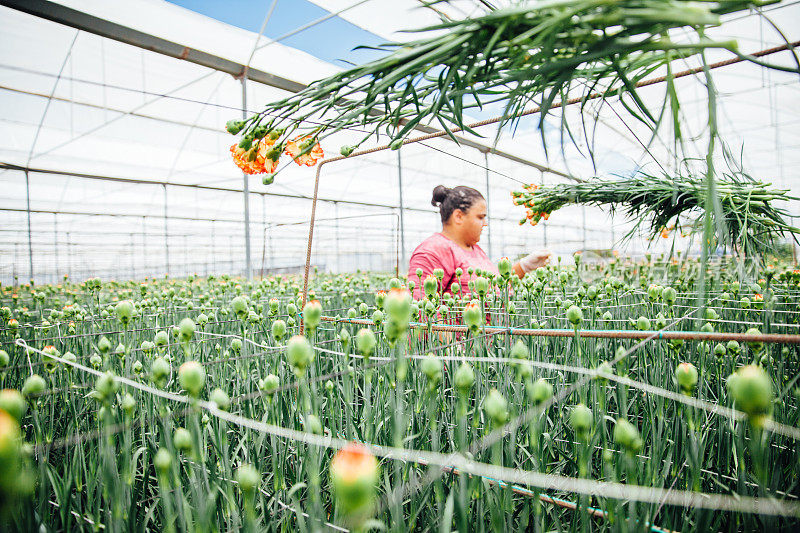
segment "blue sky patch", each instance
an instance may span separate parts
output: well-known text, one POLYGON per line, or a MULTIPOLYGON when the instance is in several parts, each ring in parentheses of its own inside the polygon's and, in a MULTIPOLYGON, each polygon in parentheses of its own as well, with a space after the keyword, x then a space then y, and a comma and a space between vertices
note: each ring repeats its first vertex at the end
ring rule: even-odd
MULTIPOLYGON (((373 50, 352 50, 358 45, 374 46, 384 43, 384 39, 349 22, 338 16, 334 17, 281 41, 282 44, 304 51, 320 59, 341 67, 348 67, 346 60, 358 64, 378 58, 383 53, 373 50)), ((258 33, 272 2, 263 0, 168 0, 174 4, 233 26, 258 33)), ((264 32, 267 38, 277 38, 293 30, 329 14, 329 12, 306 0, 279 0, 264 32)))

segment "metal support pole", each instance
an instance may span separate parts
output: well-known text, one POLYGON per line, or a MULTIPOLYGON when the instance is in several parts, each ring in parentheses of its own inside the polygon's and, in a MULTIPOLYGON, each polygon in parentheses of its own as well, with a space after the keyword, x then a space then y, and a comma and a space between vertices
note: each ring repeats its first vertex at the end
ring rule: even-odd
POLYGON ((400 244, 400 263, 405 264, 405 259, 406 255, 405 244, 404 219, 404 209, 403 188, 402 173, 401 150, 397 150, 398 164, 398 174, 399 196, 399 228, 400 236, 399 234, 400 244))
POLYGON ((216 246, 215 229, 216 225, 215 221, 212 221, 211 237, 212 255, 212 273, 216 274, 217 270, 216 259, 216 246))
POLYGON ((146 245, 146 218, 142 216, 142 252, 141 256, 142 262, 142 269, 145 273, 148 271, 146 263, 147 252, 146 245))
POLYGON ((609 215, 611 219, 610 229, 611 231, 611 247, 613 250, 615 243, 615 236, 614 225, 613 214, 609 215))
POLYGON ((29 268, 30 280, 32 280, 34 275, 33 270, 32 236, 31 223, 30 198, 30 181, 28 171, 25 172, 26 188, 26 203, 28 240, 29 262, 29 268))
POLYGON ((131 232, 130 237, 130 244, 131 266, 131 279, 136 279, 135 251, 135 234, 131 232))
POLYGON ((262 236, 261 240, 262 248, 262 262, 261 267, 260 278, 263 279, 265 267, 266 247, 266 227, 267 229, 266 220, 266 196, 262 194, 262 236))
MULTIPOLYGON (((338 202, 334 202, 335 228, 335 245, 336 263, 335 261, 336 269, 336 273, 340 272, 340 242, 339 221, 338 202)), ((399 156, 399 150, 398 152, 398 158, 399 156)))
POLYGON ((58 239, 58 222, 57 215, 55 212, 53 215, 53 221, 54 227, 53 231, 54 235, 54 242, 55 264, 54 273, 55 283, 58 283, 58 280, 60 268, 60 255, 58 239))
POLYGON ((488 225, 487 238, 487 245, 488 255, 490 259, 493 257, 492 246, 492 226, 490 222, 490 192, 489 169, 488 152, 484 152, 486 189, 486 196, 487 212, 486 221, 488 225))
MULTIPOLYGON (((243 172, 243 189, 245 237, 245 270, 244 274, 247 280, 251 278, 251 253, 250 230, 249 195, 249 184, 248 175, 243 172)), ((242 112, 243 120, 247 118, 246 78, 246 77, 242 77, 242 112)))
POLYGON ((71 280, 72 276, 72 249, 71 236, 68 231, 66 235, 67 245, 67 264, 68 276, 71 280))
POLYGON ((163 184, 164 202, 164 238, 165 250, 166 268, 166 272, 169 273, 170 269, 169 246, 168 220, 167 195, 167 189, 166 184, 163 184))
POLYGON ((184 270, 186 275, 190 274, 192 269, 189 268, 188 255, 188 242, 186 234, 184 234, 183 239, 183 244, 184 266, 184 270))
POLYGON ((18 285, 18 274, 17 274, 19 250, 19 243, 14 243, 14 256, 13 269, 12 273, 14 282, 12 286, 17 287, 18 285))
MULTIPOLYGON (((548 248, 547 229, 547 224, 542 224, 543 237, 544 243, 544 248, 548 248)), ((540 172, 540 181, 541 185, 544 185, 544 172, 540 172)))
POLYGON ((585 251, 586 247, 586 235, 587 231, 586 226, 586 211, 585 206, 582 206, 582 224, 583 228, 582 241, 582 247, 585 251))

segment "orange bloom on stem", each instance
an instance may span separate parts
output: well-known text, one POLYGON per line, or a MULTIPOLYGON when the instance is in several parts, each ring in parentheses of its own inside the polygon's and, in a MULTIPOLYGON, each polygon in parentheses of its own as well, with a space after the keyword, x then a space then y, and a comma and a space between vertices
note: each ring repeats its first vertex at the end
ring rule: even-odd
POLYGON ((300 166, 306 165, 310 167, 315 165, 319 159, 324 158, 324 153, 319 143, 309 135, 304 136, 300 136, 288 142, 284 151, 284 153, 290 156, 300 166), (314 143, 310 150, 309 149, 310 143, 314 143))
POLYGON ((237 145, 232 145, 230 149, 235 164, 246 174, 273 173, 277 167, 278 159, 276 155, 274 160, 267 158, 276 141, 267 136, 260 140, 257 144, 248 150, 244 150, 237 145), (254 160, 250 160, 254 155, 254 160))

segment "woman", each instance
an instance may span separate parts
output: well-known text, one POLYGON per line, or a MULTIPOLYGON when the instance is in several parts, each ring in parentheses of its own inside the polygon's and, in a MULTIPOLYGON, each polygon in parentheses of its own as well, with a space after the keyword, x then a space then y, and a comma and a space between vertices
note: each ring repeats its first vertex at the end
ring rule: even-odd
MULTIPOLYGON (((423 280, 437 268, 444 270, 442 285, 446 293, 450 291, 451 284, 456 281, 456 269, 461 268, 463 272, 460 282, 462 292, 467 292, 469 277, 467 273, 468 268, 480 269, 497 273, 497 268, 478 245, 482 230, 487 224, 487 204, 482 194, 473 188, 462 186, 450 188, 439 185, 433 189, 432 205, 439 208, 442 225, 442 231, 427 238, 415 249, 410 259, 408 279, 416 281, 415 298, 420 298, 423 280), (422 270, 421 281, 417 277, 418 269, 422 270)), ((532 270, 547 263, 551 254, 547 251, 539 251, 529 255, 513 265, 514 272, 520 277, 532 270)))

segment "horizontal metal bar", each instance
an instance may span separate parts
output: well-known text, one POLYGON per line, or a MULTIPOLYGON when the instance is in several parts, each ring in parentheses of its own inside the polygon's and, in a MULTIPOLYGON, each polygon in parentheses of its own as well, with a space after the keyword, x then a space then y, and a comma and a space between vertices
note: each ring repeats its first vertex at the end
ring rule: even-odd
MULTIPOLYGON (((599 338, 652 339, 669 340, 676 339, 680 340, 715 341, 719 342, 733 340, 740 342, 755 342, 789 344, 800 344, 800 335, 794 334, 756 334, 717 332, 681 331, 596 330, 545 329, 511 328, 485 326, 485 333, 508 333, 512 335, 550 337, 573 337, 599 338)), ((434 331, 455 332, 465 333, 469 331, 468 326, 458 325, 432 324, 421 323, 411 323, 409 328, 429 328, 434 331)), ((373 321, 365 319, 351 319, 323 316, 321 320, 366 325, 374 325, 373 321)))
POLYGON ((117 41, 218 71, 227 73, 239 79, 244 75, 250 80, 290 92, 297 92, 305 88, 304 84, 256 69, 224 58, 145 33, 47 0, 0 0, 1 5, 38 17, 117 41))

